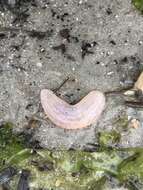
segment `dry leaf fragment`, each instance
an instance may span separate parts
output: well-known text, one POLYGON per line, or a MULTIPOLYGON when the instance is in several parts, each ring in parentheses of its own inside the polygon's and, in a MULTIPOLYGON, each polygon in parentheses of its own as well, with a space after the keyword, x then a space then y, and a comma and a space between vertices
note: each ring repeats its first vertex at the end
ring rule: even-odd
POLYGON ((142 72, 139 77, 137 81, 134 86, 135 89, 140 90, 143 92, 143 72, 142 72))

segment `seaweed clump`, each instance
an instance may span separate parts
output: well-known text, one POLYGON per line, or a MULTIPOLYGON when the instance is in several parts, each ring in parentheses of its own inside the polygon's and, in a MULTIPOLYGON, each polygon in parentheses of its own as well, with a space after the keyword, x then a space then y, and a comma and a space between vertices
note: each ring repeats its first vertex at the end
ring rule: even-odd
POLYGON ((23 151, 25 149, 24 140, 22 137, 20 139, 17 135, 13 134, 13 125, 11 123, 7 123, 0 126, 0 169, 1 169, 6 166, 13 156, 14 159, 14 155, 15 155, 21 151, 23 151))
POLYGON ((120 140, 120 136, 118 132, 112 131, 109 133, 101 133, 99 141, 100 145, 102 148, 97 151, 93 152, 88 152, 81 150, 57 150, 37 149, 27 148, 25 144, 25 140, 24 136, 20 135, 14 135, 12 128, 12 124, 7 124, 0 126, 0 152, 1 150, 0 159, 0 184, 5 185, 5 182, 12 190, 19 189, 22 187, 27 187, 32 190, 37 189, 70 190, 90 190, 97 189, 101 190, 106 188, 106 183, 110 183, 110 178, 116 178, 122 185, 126 185, 128 189, 143 189, 143 148, 128 148, 124 149, 112 147, 110 148, 108 143, 111 141, 112 143, 116 143, 120 140))

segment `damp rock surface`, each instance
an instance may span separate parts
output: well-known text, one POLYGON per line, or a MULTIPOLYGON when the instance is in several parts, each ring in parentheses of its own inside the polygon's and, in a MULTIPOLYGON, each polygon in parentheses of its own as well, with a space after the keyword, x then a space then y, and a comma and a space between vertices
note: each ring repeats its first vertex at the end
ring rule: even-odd
POLYGON ((107 103, 106 108, 98 124, 82 130, 71 131, 62 129, 56 127, 47 119, 46 119, 40 104, 40 90, 44 88, 55 89, 59 87, 68 76, 69 80, 57 91, 57 95, 70 103, 77 102, 90 91, 94 89, 100 90, 104 92, 125 88, 134 84, 142 70, 143 62, 143 24, 143 16, 135 9, 130 0, 88 0, 73 0, 67 1, 49 0, 11 1, 12 6, 8 6, 1 2, 0 13, 0 122, 10 121, 15 124, 15 131, 22 131, 25 126, 30 125, 31 118, 39 122, 36 126, 34 137, 39 141, 43 147, 52 148, 68 148, 72 147, 77 148, 82 148, 88 143, 97 143, 97 133, 104 130, 120 129, 121 135, 121 141, 119 145, 124 147, 135 146, 143 146, 142 138, 143 132, 142 124, 143 120, 143 115, 141 110, 132 109, 125 106, 122 95, 116 94, 111 94, 107 96, 107 103), (139 129, 125 129, 125 119, 129 120, 132 118, 140 119, 141 125, 139 129))

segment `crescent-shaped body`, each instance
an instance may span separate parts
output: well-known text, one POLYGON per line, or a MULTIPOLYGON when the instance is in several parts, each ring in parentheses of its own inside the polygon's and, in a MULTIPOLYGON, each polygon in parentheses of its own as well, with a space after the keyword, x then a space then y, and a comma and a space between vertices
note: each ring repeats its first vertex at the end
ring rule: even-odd
POLYGON ((69 129, 74 129, 83 128, 89 126, 89 125, 97 122, 105 106, 105 98, 104 94, 98 91, 92 91, 80 101, 76 104, 75 105, 71 105, 55 95, 52 91, 47 89, 43 89, 41 92, 41 103, 44 110, 49 119, 57 126, 62 128, 69 129))

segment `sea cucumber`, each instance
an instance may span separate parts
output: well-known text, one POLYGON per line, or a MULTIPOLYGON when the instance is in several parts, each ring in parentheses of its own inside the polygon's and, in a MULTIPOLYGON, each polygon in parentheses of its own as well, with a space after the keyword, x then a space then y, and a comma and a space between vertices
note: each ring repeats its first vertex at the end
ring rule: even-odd
POLYGON ((44 110, 47 116, 56 126, 67 129, 78 129, 86 127, 94 123, 95 124, 99 120, 100 116, 103 111, 105 107, 105 97, 103 93, 99 91, 92 91, 88 94, 76 104, 75 105, 71 105, 55 95, 51 90, 47 89, 43 89, 42 91, 41 89, 41 103, 44 110))

